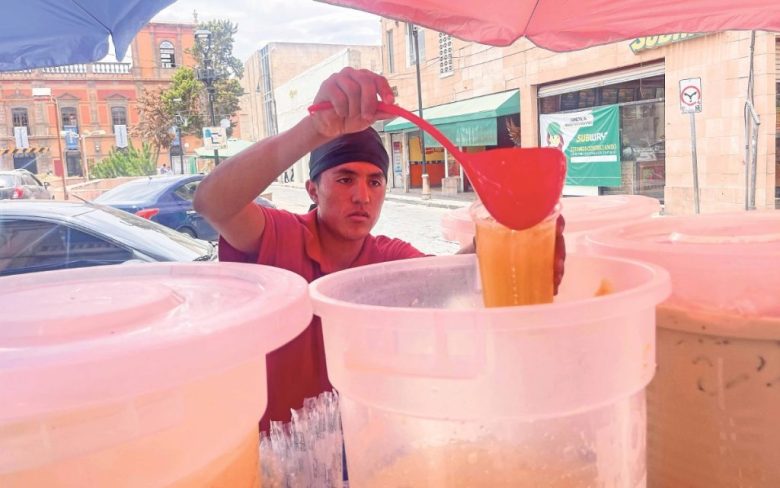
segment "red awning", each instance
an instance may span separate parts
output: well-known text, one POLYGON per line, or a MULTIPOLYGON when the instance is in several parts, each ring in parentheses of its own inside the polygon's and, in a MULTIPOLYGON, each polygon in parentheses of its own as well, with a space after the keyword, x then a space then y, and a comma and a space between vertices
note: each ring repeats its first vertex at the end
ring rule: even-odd
POLYGON ((568 51, 645 36, 678 33, 699 33, 732 30, 757 30, 780 31, 780 1, 772 0, 520 0, 323 0, 327 3, 356 9, 448 33, 465 40, 498 46, 508 45, 524 36, 540 47, 555 51, 568 51))

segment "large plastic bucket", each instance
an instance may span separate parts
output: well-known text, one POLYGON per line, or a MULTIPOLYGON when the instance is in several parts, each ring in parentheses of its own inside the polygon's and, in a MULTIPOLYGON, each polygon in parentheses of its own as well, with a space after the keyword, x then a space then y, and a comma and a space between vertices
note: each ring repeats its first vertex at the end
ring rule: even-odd
MULTIPOLYGON (((622 223, 628 223, 658 215, 661 209, 660 202, 656 199, 639 195, 607 195, 603 196, 569 197, 561 199, 562 214, 566 223, 564 234, 568 252, 576 251, 584 235, 589 231, 595 230, 622 223)), ((453 210, 445 214, 441 221, 442 235, 445 239, 456 242, 463 246, 471 243, 475 233, 475 227, 467 208, 453 210)))
POLYGON ((664 266, 671 274, 673 289, 671 297, 658 307, 658 371, 648 390, 649 486, 657 488, 676 487, 704 488, 719 487, 776 487, 780 486, 780 333, 780 212, 772 211, 659 218, 589 234, 583 244, 591 251, 599 254, 640 259, 664 266))
POLYGON ((669 279, 665 270, 638 262, 587 256, 571 256, 559 295, 553 304, 485 309, 477 285, 475 256, 466 255, 397 261, 339 272, 319 279, 309 286, 316 314, 322 317, 329 376, 339 391, 350 481, 352 487, 408 486, 413 487, 551 487, 592 486, 622 488, 643 486, 645 473, 645 415, 644 388, 654 374, 654 308, 669 292, 669 279), (615 293, 594 297, 604 278, 611 282, 615 293))
POLYGON ((0 398, 0 487, 258 487, 258 422, 267 405, 265 354, 289 341, 308 326, 312 314, 305 280, 287 271, 255 265, 195 263, 155 264, 108 266, 31 274, 0 279, 0 398))

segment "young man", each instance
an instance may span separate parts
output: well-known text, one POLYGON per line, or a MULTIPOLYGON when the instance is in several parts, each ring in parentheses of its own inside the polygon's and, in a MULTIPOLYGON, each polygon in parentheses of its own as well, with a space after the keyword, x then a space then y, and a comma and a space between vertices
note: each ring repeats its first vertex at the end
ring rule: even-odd
MULTIPOLYGON (((305 118, 289 130, 259 142, 221 164, 200 183, 194 202, 196 208, 221 234, 219 247, 221 260, 264 264, 288 269, 310 281, 329 273, 361 265, 424 256, 407 242, 396 239, 370 236, 370 231, 379 217, 385 194, 388 156, 377 133, 368 127, 384 115, 376 112, 377 96, 390 103, 394 102, 392 92, 386 80, 372 72, 347 68, 323 82, 314 102, 329 101, 335 108, 305 118), (296 160, 311 152, 310 179, 306 184, 306 189, 317 208, 303 215, 257 206, 252 201, 296 160)), ((267 430, 269 420, 289 420, 291 408, 300 408, 304 399, 331 388, 328 380, 319 319, 315 319, 307 330, 295 339, 267 357, 269 404, 260 426, 267 430)))
MULTIPOLYGON (((388 156, 378 135, 369 125, 390 115, 376 111, 377 97, 388 103, 394 103, 392 91, 386 79, 369 71, 346 68, 323 82, 314 102, 330 102, 334 109, 318 112, 305 118, 290 129, 253 145, 219 165, 199 185, 194 202, 195 207, 220 233, 220 260, 265 264, 290 270, 310 281, 332 272, 363 265, 424 256, 407 242, 369 234, 379 217, 385 194, 388 165, 388 156), (305 187, 316 207, 304 216, 256 205, 252 201, 296 161, 311 151, 309 180, 305 187)), ((316 316, 310 327, 295 339, 267 356, 269 406, 261 422, 261 429, 266 430, 270 420, 289 420, 291 408, 301 408, 304 399, 331 388, 327 375, 320 322, 316 316)))

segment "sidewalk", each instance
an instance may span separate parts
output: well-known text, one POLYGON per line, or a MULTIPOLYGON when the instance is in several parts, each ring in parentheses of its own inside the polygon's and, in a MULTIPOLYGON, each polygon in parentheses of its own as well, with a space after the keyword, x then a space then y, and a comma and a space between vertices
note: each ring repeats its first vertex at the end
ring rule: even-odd
MULTIPOLYGON (((457 209, 467 207, 477 198, 474 192, 460 193, 456 195, 444 195, 439 188, 431 188, 431 198, 426 200, 422 198, 422 194, 421 189, 410 189, 407 193, 401 188, 387 188, 386 196, 386 200, 396 201, 411 204, 451 209, 457 209)), ((294 182, 286 183, 275 181, 273 185, 291 188, 304 189, 304 184, 299 182, 294 182)))
POLYGON ((407 193, 401 188, 387 188, 386 200, 391 200, 414 204, 436 207, 454 209, 463 208, 468 206, 477 198, 474 192, 463 193, 459 193, 455 195, 444 195, 439 188, 431 188, 431 198, 426 200, 422 198, 422 194, 421 189, 410 189, 407 193))

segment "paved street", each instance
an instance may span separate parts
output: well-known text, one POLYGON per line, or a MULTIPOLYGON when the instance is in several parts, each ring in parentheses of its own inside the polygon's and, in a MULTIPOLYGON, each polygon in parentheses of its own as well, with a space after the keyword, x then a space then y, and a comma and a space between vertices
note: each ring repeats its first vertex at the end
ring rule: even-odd
MULTIPOLYGON (((441 219, 450 209, 422 205, 391 200, 386 200, 380 219, 372 234, 399 238, 409 242, 425 253, 441 255, 452 254, 458 250, 458 244, 444 240, 441 235, 441 219)), ((311 203, 304 189, 282 185, 274 184, 269 190, 272 194, 273 202, 280 208, 298 213, 306 212, 311 203)))

